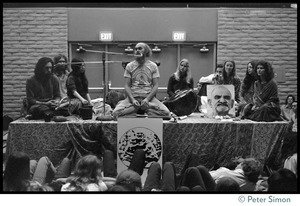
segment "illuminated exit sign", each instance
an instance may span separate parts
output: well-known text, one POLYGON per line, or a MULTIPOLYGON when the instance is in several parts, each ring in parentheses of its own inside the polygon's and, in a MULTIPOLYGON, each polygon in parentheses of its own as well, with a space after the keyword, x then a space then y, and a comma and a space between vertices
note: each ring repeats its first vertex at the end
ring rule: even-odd
POLYGON ((100 32, 99 37, 100 41, 112 41, 113 40, 113 36, 112 32, 106 31, 102 31, 104 32, 100 32))
POLYGON ((186 32, 182 31, 174 31, 172 37, 173 41, 185 41, 186 39, 186 32))

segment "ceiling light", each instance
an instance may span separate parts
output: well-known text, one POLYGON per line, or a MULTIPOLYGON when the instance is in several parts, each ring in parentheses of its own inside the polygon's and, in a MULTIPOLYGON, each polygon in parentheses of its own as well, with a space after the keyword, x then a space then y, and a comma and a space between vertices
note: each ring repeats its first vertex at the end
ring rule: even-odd
POLYGON ((129 53, 133 52, 133 49, 129 46, 128 45, 126 49, 125 47, 125 53, 129 53))
POLYGON ((158 48, 157 44, 152 50, 152 52, 157 53, 161 52, 161 50, 162 49, 158 48))
POLYGON ((204 44, 203 46, 200 50, 200 52, 208 52, 209 50, 204 44))

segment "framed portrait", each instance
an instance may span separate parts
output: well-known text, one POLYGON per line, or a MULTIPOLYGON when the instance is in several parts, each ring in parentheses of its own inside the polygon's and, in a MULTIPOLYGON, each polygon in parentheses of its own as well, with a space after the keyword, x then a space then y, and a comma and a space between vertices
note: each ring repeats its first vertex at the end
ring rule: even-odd
POLYGON ((207 116, 213 118, 217 116, 224 116, 235 117, 235 103, 234 96, 235 98, 234 86, 232 85, 207 85, 207 100, 208 104, 207 109, 207 116))

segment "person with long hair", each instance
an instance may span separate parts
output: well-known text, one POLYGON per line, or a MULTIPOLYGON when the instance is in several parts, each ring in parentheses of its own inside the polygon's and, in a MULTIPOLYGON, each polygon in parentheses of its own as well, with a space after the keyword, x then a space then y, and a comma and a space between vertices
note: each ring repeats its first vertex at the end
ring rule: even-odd
POLYGON ((26 191, 30 180, 30 161, 29 157, 26 153, 20 152, 15 152, 9 156, 6 162, 5 167, 3 179, 3 191, 26 191))
POLYGON ((38 60, 34 70, 34 75, 29 78, 26 83, 26 93, 28 104, 29 109, 28 110, 28 114, 30 114, 32 119, 43 119, 47 116, 53 116, 54 109, 58 106, 60 99, 59 81, 57 77, 51 73, 53 66, 53 62, 51 58, 47 57, 43 57, 38 60))
POLYGON ((151 48, 145 43, 140 42, 135 45, 135 53, 136 57, 135 60, 127 64, 125 70, 124 74, 125 82, 125 92, 127 96, 124 100, 120 101, 116 106, 113 112, 113 114, 115 121, 119 116, 142 114, 146 114, 150 116, 170 116, 170 112, 166 106, 160 101, 155 97, 158 89, 158 81, 160 76, 158 68, 156 64, 148 59, 152 54, 151 48))
POLYGON ((292 116, 294 113, 292 106, 293 102, 295 102, 295 98, 294 96, 290 94, 291 95, 287 95, 285 102, 285 104, 281 106, 281 116, 282 116, 284 120, 289 121, 291 121, 292 116))
POLYGON ((31 191, 30 187, 34 187, 34 185, 46 186, 50 186, 54 182, 58 182, 69 176, 71 172, 70 167, 70 161, 68 158, 64 158, 58 166, 54 168, 54 166, 48 157, 45 156, 40 158, 39 161, 34 160, 30 160, 28 155, 23 152, 17 152, 10 154, 5 165, 5 168, 3 180, 3 187, 4 191, 31 191))
POLYGON ((217 80, 217 84, 229 84, 234 85, 235 96, 234 100, 235 98, 236 103, 240 103, 240 99, 239 92, 240 94, 241 81, 239 77, 238 77, 236 73, 236 68, 235 63, 232 59, 231 61, 226 61, 224 62, 222 78, 220 78, 217 80))
POLYGON ((241 101, 237 108, 236 109, 237 111, 236 116, 240 116, 241 110, 245 105, 249 103, 253 103, 254 86, 254 82, 258 79, 257 75, 255 71, 255 66, 257 63, 256 59, 252 61, 248 62, 246 70, 245 77, 242 82, 240 90, 240 97, 241 101))
POLYGON ((105 191, 108 189, 106 185, 103 181, 102 179, 101 168, 101 161, 97 156, 93 155, 87 155, 80 158, 75 167, 74 173, 67 179, 67 183, 62 186, 61 191, 105 191))
POLYGON ((169 96, 170 97, 174 95, 180 91, 185 90, 193 89, 194 87, 194 81, 191 74, 191 70, 189 62, 187 59, 182 59, 179 63, 176 72, 172 74, 172 75, 169 79, 168 83, 167 92, 169 96))
POLYGON ((85 74, 85 64, 83 59, 79 58, 73 58, 71 64, 71 65, 72 70, 69 75, 66 83, 67 89, 67 94, 70 100, 69 105, 69 113, 72 114, 79 114, 79 109, 84 105, 92 105, 91 99, 88 90, 88 80, 85 74))
POLYGON ((253 102, 252 99, 254 92, 254 83, 258 78, 256 73, 255 72, 255 66, 257 62, 258 61, 250 61, 247 65, 245 76, 245 77, 242 82, 240 94, 240 96, 244 101, 246 103, 251 103, 253 102))
POLYGON ((68 76, 69 72, 69 68, 67 65, 67 58, 66 56, 62 54, 57 54, 53 59, 54 65, 53 70, 53 74, 54 74, 58 77, 60 85, 60 90, 61 98, 63 98, 67 97, 67 92, 66 83, 68 76))
POLYGON ((279 106, 278 89, 276 81, 274 79, 274 73, 272 65, 268 62, 263 60, 258 62, 255 68, 255 72, 256 72, 258 76, 258 80, 256 81, 254 85, 253 103, 254 104, 250 103, 245 106, 242 111, 242 118, 249 119, 255 121, 264 121, 268 122, 277 121, 281 121, 283 120, 280 115, 281 111, 279 106))

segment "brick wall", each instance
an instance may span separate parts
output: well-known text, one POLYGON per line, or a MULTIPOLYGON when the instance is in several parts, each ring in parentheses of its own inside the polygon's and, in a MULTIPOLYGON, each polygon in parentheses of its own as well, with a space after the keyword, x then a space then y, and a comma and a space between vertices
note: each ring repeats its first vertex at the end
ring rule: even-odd
POLYGON ((20 114, 21 102, 22 98, 26 97, 26 80, 33 74, 35 65, 40 57, 46 56, 52 58, 59 53, 67 55, 68 53, 68 46, 67 42, 68 38, 68 29, 67 31, 68 20, 67 9, 35 9, 22 9, 3 9, 3 115, 7 114, 14 118, 18 117, 20 114))
POLYGON ((218 44, 217 61, 220 63, 228 59, 232 59, 236 62, 237 74, 242 80, 245 76, 246 66, 250 60, 265 60, 271 63, 278 76, 276 78, 278 84, 280 103, 284 104, 287 95, 292 93, 297 99, 297 9, 289 8, 274 8, 270 9, 266 8, 262 9, 241 9, 220 9, 218 12, 218 44))

